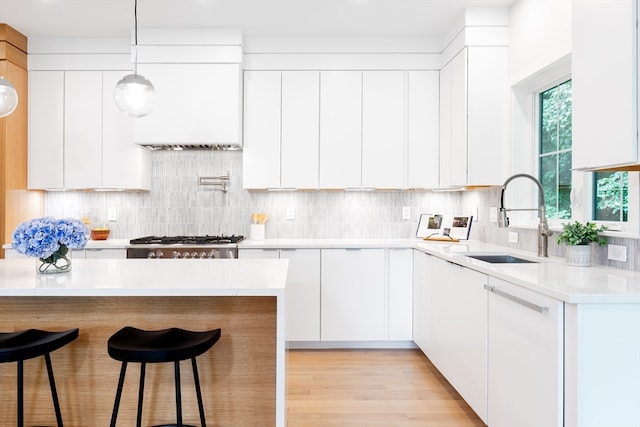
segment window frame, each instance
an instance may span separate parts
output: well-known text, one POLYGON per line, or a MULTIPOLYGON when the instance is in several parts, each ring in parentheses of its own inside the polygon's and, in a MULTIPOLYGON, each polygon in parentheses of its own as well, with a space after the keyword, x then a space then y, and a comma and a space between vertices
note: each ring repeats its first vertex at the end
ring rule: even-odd
MULTIPOLYGON (((566 55, 543 69, 511 85, 512 110, 511 131, 512 138, 510 162, 511 174, 528 173, 539 178, 540 111, 539 94, 546 90, 572 78, 571 71, 571 55, 566 55)), ((618 222, 596 221, 592 220, 593 192, 593 173, 573 170, 572 175, 571 206, 572 210, 571 221, 590 221, 607 227, 609 231, 602 233, 606 235, 634 238, 640 237, 640 172, 629 172, 629 208, 627 223, 618 222)), ((522 180, 515 180, 509 185, 508 198, 509 207, 527 208, 537 206, 538 202, 537 190, 532 183, 522 182, 520 195, 516 187, 522 180)), ((536 228, 539 220, 536 212, 510 212, 511 227, 536 228)), ((563 224, 570 220, 549 219, 549 225, 552 230, 561 230, 563 224)))

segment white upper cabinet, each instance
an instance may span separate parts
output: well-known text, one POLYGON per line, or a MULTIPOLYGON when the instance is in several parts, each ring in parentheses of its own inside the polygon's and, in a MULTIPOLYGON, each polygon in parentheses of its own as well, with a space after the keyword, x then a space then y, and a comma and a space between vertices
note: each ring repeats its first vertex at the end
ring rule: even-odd
POLYGON ((364 71, 363 76, 362 144, 362 186, 366 188, 401 188, 405 186, 406 141, 405 130, 406 106, 405 98, 406 88, 406 73, 401 71, 364 71))
POLYGON ((638 153, 637 122, 638 66, 634 49, 637 45, 637 2, 633 0, 618 0, 614 1, 572 1, 572 96, 573 112, 572 125, 573 133, 572 156, 572 168, 585 170, 637 164, 640 160, 638 153))
POLYGON ((28 189, 64 188, 64 71, 30 71, 29 76, 29 112, 28 167, 28 189))
POLYGON ((101 188, 102 182, 102 72, 96 71, 66 71, 65 75, 64 118, 64 187, 68 189, 101 188))
POLYGON ((441 69, 440 76, 440 187, 476 185, 501 185, 507 177, 508 120, 508 68, 507 47, 466 47, 441 69))
POLYGON ((433 188, 438 186, 438 71, 245 71, 244 96, 244 188, 254 189, 275 188, 310 189, 382 188, 433 188))
POLYGON ((438 188, 439 182, 439 73, 435 71, 409 71, 408 76, 408 121, 407 126, 408 138, 407 173, 407 188, 438 188))
POLYGON ((320 188, 361 188, 362 107, 362 71, 323 71, 320 76, 321 81, 320 110, 320 157, 319 184, 320 188))
POLYGON ((281 150, 281 187, 288 188, 317 189, 318 185, 319 153, 319 98, 320 80, 318 71, 287 71, 282 73, 281 150))
POLYGON ((243 159, 243 188, 280 188, 281 116, 281 71, 244 71, 244 136, 243 159))
POLYGON ((118 110, 113 100, 113 87, 127 71, 30 71, 29 111, 29 189, 149 189, 151 176, 150 152, 133 144, 133 119, 118 110))
POLYGON ((113 92, 116 84, 124 76, 122 71, 104 71, 102 75, 102 187, 106 188, 123 189, 127 188, 138 189, 151 189, 151 152, 133 143, 133 128, 135 119, 119 110, 113 99, 113 92))
POLYGON ((141 144, 239 144, 241 140, 241 96, 242 92, 241 69, 239 64, 151 63, 139 65, 139 72, 151 81, 156 89, 157 98, 155 108, 150 114, 135 121, 134 141, 141 144))

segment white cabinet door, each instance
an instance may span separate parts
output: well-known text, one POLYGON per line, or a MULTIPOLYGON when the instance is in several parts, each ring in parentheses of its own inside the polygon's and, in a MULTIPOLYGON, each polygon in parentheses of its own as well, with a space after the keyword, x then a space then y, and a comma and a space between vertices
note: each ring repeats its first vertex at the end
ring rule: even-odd
POLYGON ((45 189, 50 188, 59 189, 64 188, 64 71, 30 71, 29 76, 29 103, 28 172, 28 189, 45 189))
POLYGON ((563 306, 562 302, 490 276, 489 280, 490 290, 488 300, 488 422, 491 427, 510 427, 514 426, 529 427, 563 427, 563 345, 564 341, 563 328, 563 306))
POLYGON ((406 73, 401 71, 364 71, 363 76, 362 135, 362 186, 366 188, 402 188, 406 186, 406 137, 405 132, 406 110, 405 94, 406 88, 406 73))
POLYGON ((408 76, 408 170, 408 179, 407 186, 411 188, 438 188, 439 182, 439 73, 435 71, 409 71, 408 76))
POLYGON ((487 294, 484 287, 487 283, 487 276, 452 263, 438 259, 433 259, 433 290, 432 321, 433 343, 427 355, 434 364, 484 422, 487 422, 487 294))
POLYGON ((433 257, 418 250, 414 250, 413 306, 413 340, 424 353, 428 355, 432 337, 431 315, 432 307, 432 286, 433 278, 432 269, 433 257))
POLYGON ((361 188, 362 122, 362 71, 322 71, 320 77, 321 81, 320 110, 320 133, 319 188, 361 188))
POLYGON ((440 72, 440 187, 449 187, 473 185, 501 185, 507 177, 508 127, 509 108, 508 87, 508 64, 507 47, 467 47, 455 56, 440 72))
POLYGON ((126 259, 126 249, 114 248, 85 248, 84 252, 86 259, 126 259))
POLYGON ((388 309, 389 313, 388 328, 388 339, 392 341, 411 341, 413 337, 412 329, 413 321, 412 309, 413 305, 413 249, 388 249, 388 265, 389 270, 388 291, 388 309))
POLYGON ((467 184, 467 47, 459 53, 447 64, 442 68, 440 76, 440 90, 441 96, 440 113, 440 130, 441 134, 440 143, 440 173, 439 186, 446 187, 467 184))
POLYGON ((321 341, 379 341, 385 339, 385 286, 384 249, 323 249, 321 253, 322 260, 321 265, 321 341))
POLYGON ((103 71, 102 89, 102 187, 117 189, 142 189, 149 190, 151 186, 151 155, 149 151, 133 143, 133 124, 135 119, 119 110, 113 99, 113 93, 116 83, 121 79, 125 72, 121 71, 103 71))
POLYGON ((238 258, 243 259, 279 259, 279 249, 247 249, 239 248, 238 253, 238 258))
POLYGON ((318 188, 319 148, 319 71, 284 71, 282 75, 281 152, 281 187, 286 188, 313 189, 318 188))
POLYGON ((277 71, 245 71, 244 76, 244 135, 243 158, 243 188, 280 188, 280 182, 281 104, 281 73, 277 71))
POLYGON ((280 259, 288 259, 289 263, 286 288, 286 327, 285 340, 290 341, 320 341, 320 249, 280 249, 280 259))
POLYGON ((157 101, 152 113, 144 117, 136 119, 134 127, 135 142, 144 144, 151 143, 183 144, 188 143, 200 144, 217 143, 221 144, 238 143, 241 139, 241 72, 239 64, 139 64, 139 72, 151 81, 156 89, 157 101))
POLYGON ((65 75, 64 122, 64 186, 68 189, 101 188, 102 184, 102 71, 66 71, 65 75))
POLYGON ((466 113, 468 134, 467 149, 467 177, 466 184, 471 185, 502 185, 508 176, 509 117, 510 98, 508 67, 508 47, 469 47, 468 52, 468 78, 467 109, 466 113))
POLYGON ((636 0, 618 0, 614 1, 572 1, 572 103, 573 107, 572 128, 573 136, 572 167, 579 169, 601 168, 638 162, 637 115, 637 52, 633 52, 635 45, 637 15, 633 12, 637 9, 636 0))

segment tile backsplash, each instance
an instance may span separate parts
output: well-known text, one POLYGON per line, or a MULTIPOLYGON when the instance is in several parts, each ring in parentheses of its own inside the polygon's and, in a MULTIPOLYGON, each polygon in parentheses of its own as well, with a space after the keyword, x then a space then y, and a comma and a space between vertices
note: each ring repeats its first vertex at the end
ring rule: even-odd
POLYGON ((270 217, 266 225, 266 238, 407 238, 415 235, 419 213, 459 213, 461 198, 460 193, 434 193, 422 191, 247 191, 242 188, 242 153, 231 151, 154 151, 152 155, 152 190, 148 192, 49 192, 46 196, 45 208, 47 215, 80 217, 87 216, 93 226, 108 226, 111 230, 111 238, 129 238, 147 235, 239 234, 248 235, 252 212, 268 213, 270 217), (224 175, 229 171, 230 181, 227 194, 198 184, 198 177, 224 175), (411 207, 411 220, 402 220, 402 206, 411 207), (116 208, 117 221, 107 221, 109 208, 116 208), (293 207, 295 220, 286 220, 286 207, 293 207))
MULTIPOLYGON (((471 239, 534 252, 538 249, 536 229, 513 228, 502 229, 489 220, 489 207, 497 206, 501 190, 493 188, 462 192, 398 191, 247 191, 242 188, 242 152, 198 151, 157 151, 152 153, 152 190, 148 192, 50 192, 46 193, 45 210, 47 215, 59 217, 88 217, 93 227, 106 226, 112 230, 110 238, 123 239, 152 235, 249 234, 252 212, 268 213, 270 217, 266 225, 266 238, 409 238, 415 236, 419 215, 423 213, 470 214, 475 216, 471 231, 471 239), (230 182, 226 193, 198 184, 198 177, 224 175, 229 171, 230 182), (508 243, 508 231, 518 231, 518 244, 508 243), (409 220, 402 220, 402 207, 410 207, 411 216, 409 220), (115 208, 117 221, 108 221, 108 208, 115 208), (293 206, 295 220, 286 220, 286 209, 293 206)), ((593 262, 623 269, 640 270, 640 240, 608 236, 608 242, 627 246, 628 259, 626 263, 607 261, 607 246, 595 248, 593 262)), ((553 235, 549 240, 549 255, 564 256, 564 246, 558 246, 553 235)))

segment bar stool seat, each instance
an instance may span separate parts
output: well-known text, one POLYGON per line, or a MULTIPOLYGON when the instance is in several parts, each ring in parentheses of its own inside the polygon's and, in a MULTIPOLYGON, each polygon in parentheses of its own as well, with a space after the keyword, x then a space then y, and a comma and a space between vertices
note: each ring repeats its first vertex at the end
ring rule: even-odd
POLYGON ((44 355, 47 369, 57 423, 59 427, 63 426, 55 382, 50 356, 50 353, 68 344, 77 338, 79 334, 79 328, 58 332, 53 332, 36 329, 30 329, 13 332, 0 332, 0 363, 17 362, 18 395, 17 412, 18 416, 17 425, 20 427, 24 426, 23 391, 23 361, 44 355))
POLYGON ((157 363, 174 362, 177 422, 177 426, 183 427, 182 417, 179 361, 191 359, 201 423, 202 427, 206 427, 201 391, 196 362, 196 357, 206 352, 220 339, 221 329, 217 329, 199 332, 176 328, 152 331, 142 330, 128 325, 115 333, 108 340, 108 354, 114 359, 122 362, 120 376, 111 421, 111 427, 115 427, 127 365, 128 362, 134 362, 141 363, 140 380, 138 399, 137 426, 141 427, 145 369, 147 363, 157 363))

